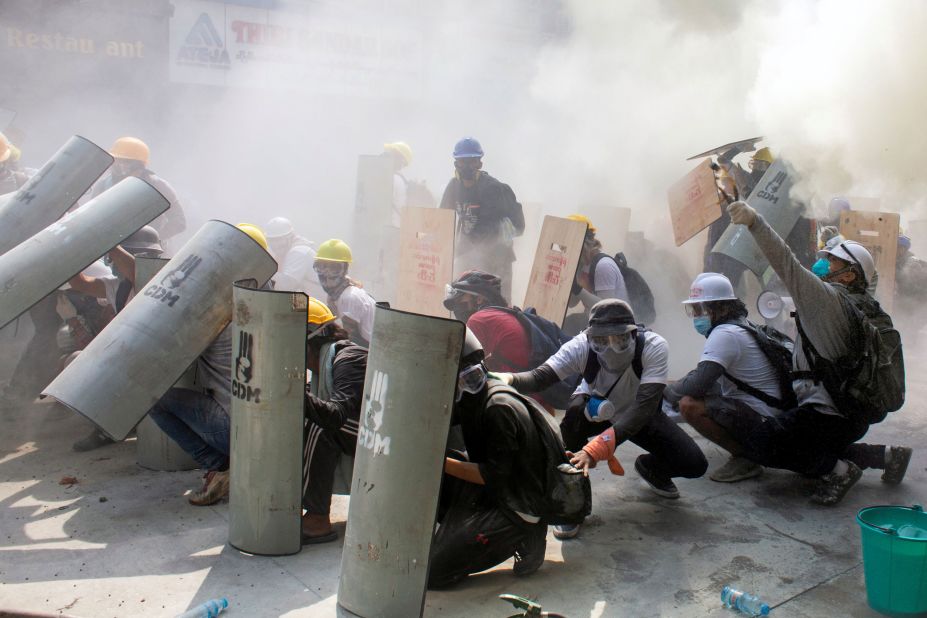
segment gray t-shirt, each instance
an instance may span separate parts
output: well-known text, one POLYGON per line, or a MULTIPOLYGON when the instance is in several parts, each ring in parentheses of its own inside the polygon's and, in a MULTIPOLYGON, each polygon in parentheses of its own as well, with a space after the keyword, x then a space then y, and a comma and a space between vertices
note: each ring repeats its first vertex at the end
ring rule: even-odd
MULTIPOLYGON (((706 342, 700 361, 710 361, 720 365, 735 378, 777 399, 781 397, 777 373, 751 334, 741 327, 731 324, 721 324, 713 328, 706 342)), ((769 406, 757 398, 741 390, 723 375, 720 379, 721 393, 723 397, 742 401, 752 409, 765 416, 773 417, 780 411, 769 406)))
POLYGON ((231 409, 231 383, 232 327, 230 323, 216 338, 212 343, 195 361, 196 369, 195 381, 196 385, 208 391, 215 400, 229 413, 231 409))

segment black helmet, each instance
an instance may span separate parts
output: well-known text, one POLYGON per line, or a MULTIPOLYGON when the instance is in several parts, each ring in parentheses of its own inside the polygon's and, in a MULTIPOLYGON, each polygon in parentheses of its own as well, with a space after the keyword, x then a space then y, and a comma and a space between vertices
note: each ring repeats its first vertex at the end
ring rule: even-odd
POLYGON ((160 243, 160 238, 158 232, 154 227, 146 225, 128 237, 120 244, 125 250, 134 255, 146 254, 150 257, 158 257, 163 253, 163 249, 160 243))
POLYGON ((501 292, 501 280, 498 276, 478 270, 470 270, 460 275, 457 280, 446 286, 444 305, 448 309, 453 310, 454 305, 461 294, 469 293, 481 295, 493 306, 507 307, 508 304, 501 292))

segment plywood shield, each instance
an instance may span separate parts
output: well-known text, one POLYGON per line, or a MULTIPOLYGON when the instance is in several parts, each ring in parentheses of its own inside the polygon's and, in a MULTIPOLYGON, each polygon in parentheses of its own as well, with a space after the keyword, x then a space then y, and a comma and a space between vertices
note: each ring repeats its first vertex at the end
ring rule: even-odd
POLYGON ((56 221, 81 197, 112 163, 114 159, 109 153, 82 137, 74 136, 56 152, 48 162, 17 191, 5 197, 0 203, 0 256, 56 221))
POLYGON ((551 216, 545 216, 536 251, 523 307, 534 307, 539 315, 559 325, 563 321, 582 250, 586 227, 584 223, 551 216))
MULTIPOLYGON (((779 236, 785 239, 794 227, 802 212, 800 206, 792 203, 789 197, 789 192, 794 180, 794 171, 790 169, 780 160, 775 160, 754 188, 747 201, 766 221, 779 236)), ((769 266, 768 262, 747 228, 742 225, 729 225, 713 248, 712 252, 724 254, 743 264, 759 278, 769 266)))
POLYGON ((301 545, 300 525, 302 501, 302 452, 304 394, 306 383, 306 330, 308 297, 301 293, 250 289, 235 285, 234 300, 231 432, 231 479, 229 501, 229 544, 245 552, 266 555, 285 555, 299 552, 301 545))
POLYGON ((680 246, 721 217, 721 202, 713 171, 710 166, 710 160, 706 159, 679 181, 670 187, 668 194, 670 213, 676 246, 680 246))
POLYGON ((85 416, 113 439, 122 440, 147 412, 224 329, 232 318, 232 284, 238 280, 253 279, 261 286, 276 272, 276 263, 260 245, 232 224, 214 220, 206 223, 178 252, 140 294, 136 295, 113 320, 43 392, 85 416))
POLYGON ((64 216, 22 243, 0 256, 0 328, 13 320, 136 231, 154 219, 169 208, 169 203, 158 191, 142 180, 135 178, 127 178, 82 207, 64 216))
POLYGON ((896 213, 870 212, 853 210, 841 213, 840 224, 840 233, 848 240, 854 240, 866 247, 873 256, 878 276, 876 291, 876 297, 885 310, 890 313, 893 307, 895 283, 895 269, 900 220, 900 215, 896 213))
MULTIPOLYGON (((136 448, 138 465, 149 470, 164 471, 179 471, 197 469, 198 463, 160 428, 147 414, 136 427, 136 448)), ((136 256, 134 285, 136 293, 140 292, 155 275, 170 261, 166 258, 136 256)), ((187 374, 192 373, 188 369, 187 374)))
POLYGON ((400 234, 398 292, 393 306, 398 309, 439 317, 448 317, 449 311, 444 307, 445 287, 454 279, 453 263, 455 227, 455 212, 447 209, 407 207, 403 209, 400 234))
MULTIPOLYGON (((352 272, 363 281, 366 289, 376 298, 382 297, 389 287, 383 261, 380 257, 388 251, 396 251, 397 247, 388 244, 388 238, 382 233, 384 227, 390 224, 393 205, 393 164, 391 158, 378 155, 361 155, 358 160, 357 187, 354 216, 353 235, 349 240, 354 256, 352 272)), ((395 272, 388 275, 395 276, 395 272)))
POLYGON ((344 544, 338 602, 346 610, 363 618, 422 615, 430 551, 464 330, 462 322, 413 314, 378 306, 368 360, 362 412, 352 483, 348 522, 344 544))

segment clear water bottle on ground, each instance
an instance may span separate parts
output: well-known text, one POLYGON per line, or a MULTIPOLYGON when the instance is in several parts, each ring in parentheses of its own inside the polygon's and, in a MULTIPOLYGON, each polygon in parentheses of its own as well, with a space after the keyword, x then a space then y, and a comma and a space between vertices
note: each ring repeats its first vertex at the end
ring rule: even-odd
POLYGON ((191 609, 177 616, 177 618, 216 618, 222 611, 228 607, 229 603, 227 598, 223 598, 210 600, 191 609))
POLYGON ((757 597, 735 589, 730 586, 725 586, 721 593, 721 598, 722 602, 726 607, 736 609, 749 616, 767 616, 771 609, 757 597))

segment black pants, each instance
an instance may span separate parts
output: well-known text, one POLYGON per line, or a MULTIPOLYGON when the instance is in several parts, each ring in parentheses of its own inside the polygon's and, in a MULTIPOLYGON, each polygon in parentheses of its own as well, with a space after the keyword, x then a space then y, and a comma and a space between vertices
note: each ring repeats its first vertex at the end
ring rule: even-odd
POLYGON ((883 467, 885 447, 880 445, 854 444, 868 432, 868 422, 855 418, 820 413, 811 408, 799 407, 784 412, 777 418, 778 423, 768 425, 764 436, 754 436, 754 443, 759 446, 751 457, 764 466, 789 470, 810 476, 820 476, 829 472, 834 468, 838 459, 846 458, 863 467, 883 467))
POLYGON ((335 470, 343 454, 355 455, 357 443, 357 431, 356 422, 350 421, 337 431, 327 430, 310 421, 306 425, 304 445, 303 478, 303 505, 310 513, 326 515, 330 512, 335 470))
MULTIPOLYGON (((649 453, 641 456, 646 467, 658 475, 667 479, 675 477, 697 478, 703 475, 707 469, 708 463, 702 451, 690 436, 674 422, 660 409, 656 409, 647 423, 633 436, 628 439, 649 453)), ((589 439, 605 431, 612 425, 609 421, 599 422, 590 422, 584 414, 585 400, 580 397, 575 397, 560 426, 562 436, 567 449, 574 452, 581 449, 589 439)))
POLYGON ((518 546, 532 534, 546 534, 546 524, 529 524, 510 511, 499 508, 490 499, 484 486, 473 484, 445 475, 442 488, 439 524, 432 543, 428 581, 428 589, 447 588, 472 574, 486 570, 503 562, 513 556, 518 546))

